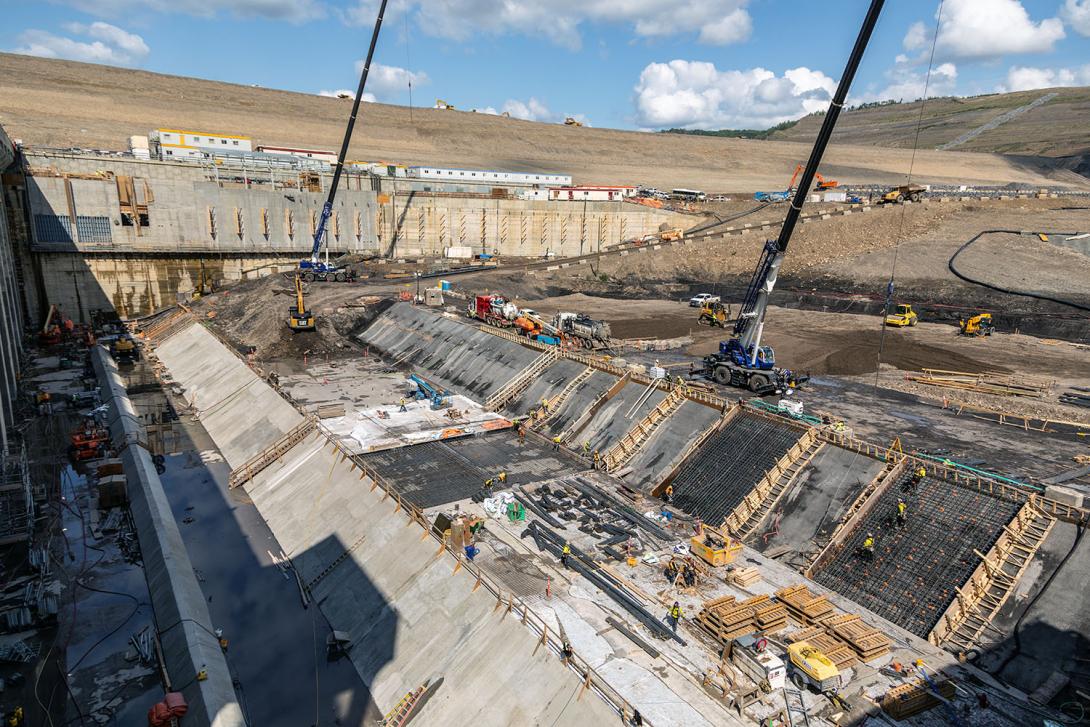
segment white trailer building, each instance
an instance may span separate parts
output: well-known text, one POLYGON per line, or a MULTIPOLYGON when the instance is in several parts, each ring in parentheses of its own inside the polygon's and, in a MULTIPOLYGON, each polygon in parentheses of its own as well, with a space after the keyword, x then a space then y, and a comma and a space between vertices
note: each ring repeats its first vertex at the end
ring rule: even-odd
POLYGON ((205 152, 216 150, 239 152, 252 152, 252 143, 250 137, 173 129, 159 129, 148 135, 157 140, 160 148, 160 157, 165 160, 178 159, 201 158, 205 152))
POLYGON ((563 186, 548 189, 550 201, 621 201, 626 198, 635 196, 637 192, 636 186, 563 186))
POLYGON ((533 186, 571 185, 573 178, 569 175, 540 173, 524 173, 504 171, 474 170, 414 166, 408 168, 408 177, 429 180, 448 182, 467 182, 485 184, 533 186))

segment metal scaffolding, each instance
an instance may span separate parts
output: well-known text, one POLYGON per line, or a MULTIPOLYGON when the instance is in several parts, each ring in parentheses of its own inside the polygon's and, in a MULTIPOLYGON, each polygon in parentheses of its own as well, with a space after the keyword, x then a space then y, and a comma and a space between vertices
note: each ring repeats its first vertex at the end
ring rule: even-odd
POLYGON ((20 447, 17 454, 4 456, 0 465, 0 545, 9 544, 29 540, 33 527, 34 503, 25 444, 20 447))

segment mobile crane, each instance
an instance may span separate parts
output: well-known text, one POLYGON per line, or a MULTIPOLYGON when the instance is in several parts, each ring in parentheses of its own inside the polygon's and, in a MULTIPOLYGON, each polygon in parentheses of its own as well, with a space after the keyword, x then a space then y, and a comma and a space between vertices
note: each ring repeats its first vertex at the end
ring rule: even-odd
POLYGON ((767 241, 744 297, 732 338, 720 342, 719 351, 704 358, 702 374, 718 383, 748 388, 758 394, 778 392, 802 383, 805 379, 775 365, 775 355, 771 346, 761 346, 766 311, 792 234, 849 90, 885 0, 872 0, 865 19, 822 125, 777 239, 767 241))
POLYGON ((352 271, 344 267, 329 263, 328 245, 326 249, 325 260, 320 257, 327 226, 333 210, 333 205, 346 159, 351 138, 376 46, 386 6, 387 0, 381 1, 368 52, 336 164, 327 199, 315 229, 310 259, 300 260, 298 272, 307 282, 332 280, 343 282, 354 278, 352 271))

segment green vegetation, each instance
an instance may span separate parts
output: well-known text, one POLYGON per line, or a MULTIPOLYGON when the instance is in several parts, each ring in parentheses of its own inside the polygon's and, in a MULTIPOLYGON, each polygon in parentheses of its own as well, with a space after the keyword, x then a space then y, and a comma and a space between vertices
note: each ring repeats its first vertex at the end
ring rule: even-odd
POLYGON ((791 128, 797 124, 797 119, 781 123, 764 130, 746 129, 732 129, 710 130, 673 128, 662 130, 658 133, 666 133, 709 136, 754 139, 766 139, 773 133, 791 128))

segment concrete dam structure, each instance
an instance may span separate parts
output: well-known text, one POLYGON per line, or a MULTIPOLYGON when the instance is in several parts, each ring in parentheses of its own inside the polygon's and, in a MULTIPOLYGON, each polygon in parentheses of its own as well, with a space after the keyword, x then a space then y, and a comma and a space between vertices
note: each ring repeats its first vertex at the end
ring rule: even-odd
MULTIPOLYGON (((29 315, 38 319, 52 303, 81 320, 89 320, 91 311, 115 310, 123 317, 138 317, 170 306, 217 285, 291 269, 309 251, 331 178, 331 172, 249 162, 188 163, 33 148, 23 151, 18 165, 5 177, 4 188, 21 262, 32 282, 26 293, 29 315)), ((484 195, 413 191, 408 180, 378 177, 354 169, 345 173, 330 223, 327 244, 331 254, 398 259, 443 258, 451 254, 533 258, 586 254, 658 231, 661 224, 688 225, 682 215, 637 205, 605 202, 572 203, 488 198, 484 195)))

